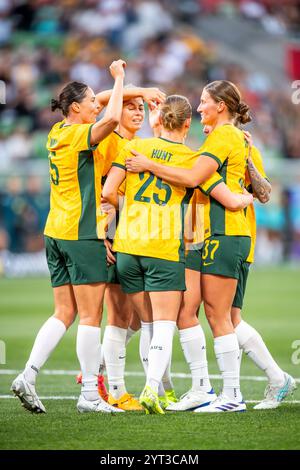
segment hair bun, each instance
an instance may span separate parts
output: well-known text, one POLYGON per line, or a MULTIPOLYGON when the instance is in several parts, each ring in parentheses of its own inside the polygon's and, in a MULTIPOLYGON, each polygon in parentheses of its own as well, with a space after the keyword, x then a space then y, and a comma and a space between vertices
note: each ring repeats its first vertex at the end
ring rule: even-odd
POLYGON ((175 115, 173 111, 169 111, 165 113, 165 118, 168 119, 172 119, 176 116, 175 115))
POLYGON ((238 104, 237 111, 238 117, 238 121, 242 124, 246 124, 246 123, 251 121, 250 110, 249 106, 244 102, 242 101, 238 104))
POLYGON ((53 112, 57 109, 61 109, 61 106, 58 100, 54 99, 51 99, 51 109, 53 112))
POLYGON ((237 113, 240 114, 244 114, 250 110, 249 106, 245 103, 241 101, 238 106, 237 113))

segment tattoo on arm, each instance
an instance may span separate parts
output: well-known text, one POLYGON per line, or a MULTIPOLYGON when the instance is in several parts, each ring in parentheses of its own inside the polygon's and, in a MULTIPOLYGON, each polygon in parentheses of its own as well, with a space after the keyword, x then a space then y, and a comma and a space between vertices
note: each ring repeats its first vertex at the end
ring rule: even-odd
POLYGON ((261 175, 256 168, 251 158, 251 152, 249 152, 248 163, 248 170, 250 178, 254 196, 262 203, 266 203, 270 200, 271 188, 271 184, 263 177, 261 175))

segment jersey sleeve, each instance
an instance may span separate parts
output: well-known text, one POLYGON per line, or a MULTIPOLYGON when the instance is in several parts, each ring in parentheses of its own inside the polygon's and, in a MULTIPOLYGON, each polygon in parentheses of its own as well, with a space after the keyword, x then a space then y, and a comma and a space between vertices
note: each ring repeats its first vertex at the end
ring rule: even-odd
POLYGON ((132 155, 130 152, 130 150, 134 148, 134 141, 127 143, 121 150, 116 157, 112 164, 112 166, 115 166, 123 169, 126 170, 126 159, 132 155))
POLYGON ((204 184, 199 185, 199 189, 206 195, 209 195, 212 190, 219 184, 223 182, 224 182, 224 180, 221 175, 217 172, 215 172, 210 178, 203 183, 204 184))
POLYGON ((226 129, 224 130, 225 125, 220 127, 214 130, 207 138, 204 144, 199 151, 199 155, 209 156, 215 160, 218 164, 218 168, 219 170, 229 155, 230 154, 232 145, 227 135, 226 129))
POLYGON ((90 150, 94 150, 97 148, 98 144, 92 146, 90 142, 91 138, 91 133, 93 125, 94 124, 79 124, 73 126, 72 145, 72 147, 79 151, 90 150))
POLYGON ((99 143, 98 148, 101 153, 103 156, 104 160, 103 175, 107 175, 112 165, 113 160, 116 158, 117 148, 113 133, 112 133, 102 141, 99 143))

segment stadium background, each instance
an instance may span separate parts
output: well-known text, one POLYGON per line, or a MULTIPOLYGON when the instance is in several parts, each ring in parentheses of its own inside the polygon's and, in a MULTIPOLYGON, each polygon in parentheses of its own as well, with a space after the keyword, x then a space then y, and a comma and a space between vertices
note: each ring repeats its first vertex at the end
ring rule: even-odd
MULTIPOLYGON (((291 362, 293 340, 300 339, 298 290, 300 275, 300 98, 295 80, 300 80, 300 6, 298 0, 163 0, 159 1, 133 0, 64 0, 60 1, 34 0, 0 0, 0 296, 0 338, 7 346, 6 368, 21 369, 38 328, 51 312, 52 300, 43 248, 43 229, 49 205, 48 161, 45 143, 50 126, 60 119, 60 114, 51 113, 49 103, 67 81, 76 80, 89 84, 96 92, 112 86, 107 66, 117 57, 127 60, 126 83, 144 86, 158 86, 168 94, 179 93, 188 96, 195 112, 203 84, 216 79, 229 79, 237 84, 252 111, 253 122, 247 127, 264 157, 265 167, 273 187, 271 202, 264 206, 256 203, 258 231, 255 269, 250 278, 246 306, 254 316, 253 324, 261 329, 285 369, 299 378, 299 367, 291 362)), ((73 369, 77 367, 75 355, 73 331, 46 366, 50 369, 73 369)), ((12 428, 1 443, 3 448, 44 448, 38 437, 26 442, 12 428)), ((44 392, 71 394, 78 391, 70 378, 63 380, 44 376, 44 392)), ((196 112, 188 143, 198 149, 203 137, 196 112)), ((128 352, 128 371, 137 369, 137 339, 133 340, 128 352)), ((175 341, 173 372, 187 371, 178 345, 175 341)), ((269 449, 281 445, 299 446, 294 429, 285 445, 279 438, 265 444, 269 449)), ((198 448, 197 444, 168 441, 170 446, 154 448, 198 448)), ((258 382, 251 389, 251 398, 260 399, 265 385, 258 382)), ((11 376, 0 374, 1 394, 7 394, 11 376)), ((7 401, 6 419, 9 426, 12 412, 19 417, 17 406, 7 401)), ((142 377, 127 379, 137 394, 142 387, 142 377)), ((175 378, 179 393, 186 391, 189 382, 175 378)), ((241 372, 258 375, 258 371, 247 363, 241 372)), ((294 419, 287 405, 284 423, 289 423, 294 419)), ((58 448, 60 444, 52 434, 49 438, 54 448, 58 448)), ((148 136, 150 131, 145 123, 141 136, 148 136)), ((252 448, 264 444, 265 440, 251 442, 252 448)), ((272 429, 273 413, 267 425, 272 429)), ((214 362, 210 369, 217 374, 214 362)), ((112 445, 108 437, 106 447, 112 445)), ((234 445, 234 439, 227 446, 234 445)))

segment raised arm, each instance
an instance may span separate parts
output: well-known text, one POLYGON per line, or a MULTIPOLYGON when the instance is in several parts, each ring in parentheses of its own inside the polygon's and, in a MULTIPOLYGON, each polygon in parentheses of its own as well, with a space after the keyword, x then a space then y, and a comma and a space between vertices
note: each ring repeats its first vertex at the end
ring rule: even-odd
POLYGON ((118 124, 120 120, 122 112, 123 98, 123 83, 125 74, 124 72, 124 68, 126 65, 125 61, 119 60, 113 62, 110 67, 110 71, 115 81, 115 83, 111 93, 105 113, 102 119, 92 126, 90 142, 92 146, 97 144, 111 133, 115 128, 118 124))
POLYGON ((160 106, 155 103, 149 103, 149 122, 150 126, 152 129, 154 137, 160 137, 161 135, 162 124, 160 118, 160 112, 159 107, 160 106))
MULTIPOLYGON (((127 87, 129 88, 124 88, 123 93, 123 100, 127 100, 133 98, 142 97, 144 101, 148 103, 149 105, 157 103, 162 103, 166 97, 165 93, 158 89, 154 87, 150 88, 136 87, 127 87)), ((113 90, 106 90, 97 94, 96 97, 102 109, 107 105, 110 99, 113 90)))
POLYGON ((112 166, 109 172, 103 188, 102 193, 103 198, 111 204, 113 204, 116 209, 118 209, 118 189, 124 180, 126 176, 126 172, 123 168, 112 166))
POLYGON ((140 154, 134 150, 130 150, 134 156, 126 160, 126 166, 127 170, 135 173, 139 173, 144 171, 148 171, 163 179, 164 180, 173 184, 193 188, 203 183, 218 169, 218 165, 216 161, 210 157, 203 155, 200 156, 193 167, 188 169, 166 166, 155 162, 140 154))

